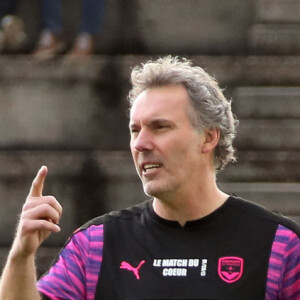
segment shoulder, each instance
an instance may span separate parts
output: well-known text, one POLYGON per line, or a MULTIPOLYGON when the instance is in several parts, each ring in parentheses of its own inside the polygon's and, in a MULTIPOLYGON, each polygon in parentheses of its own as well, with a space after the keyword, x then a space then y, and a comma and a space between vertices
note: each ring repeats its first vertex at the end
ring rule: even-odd
POLYGON ((298 223, 291 219, 287 217, 280 214, 281 213, 271 211, 266 208, 262 206, 247 200, 237 197, 233 196, 230 198, 232 206, 240 212, 258 220, 263 220, 267 222, 273 223, 275 225, 282 226, 288 229, 293 232, 300 238, 300 227, 298 223))
POLYGON ((75 230, 69 237, 65 243, 61 251, 67 248, 79 248, 83 250, 88 251, 90 245, 99 245, 103 244, 104 236, 104 228, 105 224, 113 222, 120 220, 130 220, 136 217, 141 215, 146 210, 148 206, 149 200, 140 204, 124 209, 117 211, 113 211, 98 217, 92 219, 87 222, 80 227, 75 230))
POLYGON ((128 208, 117 211, 113 211, 101 216, 95 218, 89 221, 79 228, 77 231, 88 230, 86 229, 91 229, 92 225, 94 228, 95 226, 101 228, 101 225, 104 225, 105 223, 112 222, 122 219, 123 220, 130 220, 144 213, 148 207, 148 205, 150 201, 148 200, 142 203, 128 208))
POLYGON ((276 253, 277 257, 282 256, 282 257, 286 256, 287 257, 292 255, 297 254, 298 260, 300 259, 300 239, 298 234, 293 230, 282 225, 279 225, 276 232, 273 245, 272 252, 276 253))

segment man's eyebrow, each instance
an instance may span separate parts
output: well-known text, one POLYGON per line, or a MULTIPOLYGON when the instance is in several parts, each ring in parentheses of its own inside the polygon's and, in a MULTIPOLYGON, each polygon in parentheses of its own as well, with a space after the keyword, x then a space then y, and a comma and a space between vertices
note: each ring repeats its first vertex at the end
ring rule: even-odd
POLYGON ((152 119, 149 123, 154 125, 157 124, 174 124, 174 121, 170 120, 171 119, 161 118, 154 118, 156 119, 152 119))
POLYGON ((158 118, 153 120, 163 122, 168 122, 172 123, 173 121, 171 119, 167 118, 158 118))
MULTIPOLYGON (((152 126, 158 124, 175 124, 174 121, 171 120, 166 118, 162 118, 158 117, 159 118, 155 118, 145 121, 145 124, 148 126, 152 126)), ((140 126, 139 124, 133 121, 129 123, 129 128, 136 128, 140 126)))

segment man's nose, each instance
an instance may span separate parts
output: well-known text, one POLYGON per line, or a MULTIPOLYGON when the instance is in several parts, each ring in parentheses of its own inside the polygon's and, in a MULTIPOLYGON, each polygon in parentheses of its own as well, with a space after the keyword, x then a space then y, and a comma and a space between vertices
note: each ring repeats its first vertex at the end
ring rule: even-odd
POLYGON ((152 137, 151 133, 146 130, 143 130, 142 128, 134 140, 133 143, 134 149, 140 152, 150 150, 153 148, 153 144, 152 137))

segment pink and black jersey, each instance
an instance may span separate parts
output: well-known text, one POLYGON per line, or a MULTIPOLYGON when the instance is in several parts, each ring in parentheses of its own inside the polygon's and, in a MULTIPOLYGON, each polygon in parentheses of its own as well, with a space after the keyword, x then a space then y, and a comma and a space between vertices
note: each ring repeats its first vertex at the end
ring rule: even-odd
POLYGON ((209 215, 198 220, 187 222, 183 228, 176 222, 160 218, 153 209, 151 200, 132 208, 108 214, 92 220, 75 232, 61 252, 47 274, 42 277, 38 283, 38 288, 45 299, 115 299, 129 300, 142 299, 186 299, 259 300, 300 299, 300 253, 299 226, 291 220, 273 213, 255 204, 236 197, 230 197, 222 206, 209 215))

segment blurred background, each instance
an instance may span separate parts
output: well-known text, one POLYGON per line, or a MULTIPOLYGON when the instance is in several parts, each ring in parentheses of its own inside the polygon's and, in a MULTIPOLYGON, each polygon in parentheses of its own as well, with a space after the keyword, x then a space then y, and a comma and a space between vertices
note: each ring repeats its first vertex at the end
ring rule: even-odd
POLYGON ((2 269, 15 231, 18 217, 34 176, 41 165, 48 165, 49 171, 44 193, 54 195, 65 208, 61 223, 62 232, 51 236, 38 251, 38 274, 44 272, 69 235, 78 227, 90 219, 111 210, 127 207, 145 200, 141 184, 134 168, 129 150, 128 115, 127 94, 130 88, 129 76, 132 67, 153 58, 168 54, 184 56, 190 58, 218 80, 226 96, 233 101, 233 110, 240 122, 235 146, 238 150, 238 162, 218 174, 218 181, 223 190, 248 199, 300 221, 300 0, 151 0, 91 0, 97 9, 88 9, 81 0, 50 0, 61 4, 59 20, 46 5, 44 0, 19 0, 12 6, 12 1, 0 0, 2 15, 0 38, 0 152, 0 265, 2 269), (95 20, 90 24, 85 20, 95 20))

